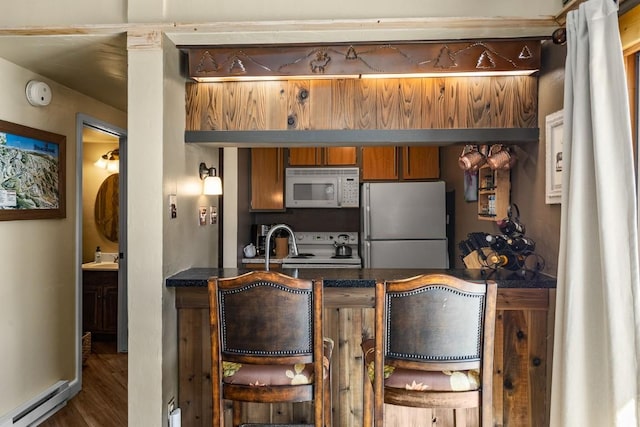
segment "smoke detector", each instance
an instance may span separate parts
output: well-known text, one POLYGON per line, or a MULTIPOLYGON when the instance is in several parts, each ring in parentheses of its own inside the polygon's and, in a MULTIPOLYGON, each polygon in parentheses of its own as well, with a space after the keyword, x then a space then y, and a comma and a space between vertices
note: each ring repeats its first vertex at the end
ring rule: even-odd
POLYGON ((51 89, 47 83, 40 81, 32 80, 27 83, 26 90, 26 96, 29 103, 34 106, 47 106, 51 102, 52 94, 51 89))

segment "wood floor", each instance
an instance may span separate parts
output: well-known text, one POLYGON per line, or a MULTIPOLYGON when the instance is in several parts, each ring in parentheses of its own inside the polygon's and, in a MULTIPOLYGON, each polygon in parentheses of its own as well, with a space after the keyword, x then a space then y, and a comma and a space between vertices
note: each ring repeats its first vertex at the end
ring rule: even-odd
POLYGON ((83 368, 83 383, 82 390, 59 411, 40 425, 46 427, 112 427, 127 426, 127 353, 117 353, 115 342, 105 342, 93 341, 92 346, 92 352, 83 368))

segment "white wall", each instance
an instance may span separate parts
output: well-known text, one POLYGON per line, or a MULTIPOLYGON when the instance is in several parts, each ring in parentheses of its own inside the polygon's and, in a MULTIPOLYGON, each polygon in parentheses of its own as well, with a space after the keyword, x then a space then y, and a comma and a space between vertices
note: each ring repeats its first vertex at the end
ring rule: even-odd
POLYGON ((52 103, 46 107, 33 107, 26 101, 24 89, 28 81, 35 78, 46 80, 0 58, 0 119, 59 134, 66 135, 67 160, 66 165, 66 219, 0 221, 0 336, 2 340, 2 362, 0 366, 0 417, 61 379, 73 379, 75 375, 75 325, 76 273, 75 264, 76 242, 75 228, 76 148, 76 113, 81 112, 121 127, 125 125, 125 114, 48 80, 53 94, 52 103))
POLYGON ((540 0, 536 1, 522 0, 459 1, 423 0, 407 0, 402 2, 357 0, 348 1, 332 0, 321 2, 286 0, 251 0, 239 1, 225 0, 214 2, 207 0, 137 0, 127 2, 123 0, 60 0, 53 2, 49 0, 21 0, 15 2, 19 7, 4 7, 0 16, 0 27, 14 27, 71 25, 158 22, 198 23, 209 22, 242 21, 345 19, 373 19, 441 17, 545 17, 556 15, 562 8, 561 0, 540 0))
POLYGON ((166 404, 171 397, 177 397, 177 323, 173 289, 164 288, 164 278, 192 266, 216 266, 217 256, 218 226, 211 225, 199 226, 197 212, 199 206, 217 206, 217 197, 201 195, 202 183, 198 174, 199 163, 204 162, 210 167, 218 167, 218 151, 208 147, 191 146, 184 143, 185 106, 184 78, 180 77, 178 52, 168 39, 157 39, 142 49, 129 46, 129 99, 128 160, 130 165, 145 165, 138 169, 132 166, 129 170, 128 193, 129 326, 129 424, 139 426, 161 425, 166 418, 166 404), (169 219, 169 194, 177 195, 177 218, 169 219))
POLYGON ((167 0, 166 19, 179 22, 234 21, 298 20, 305 19, 313 20, 332 19, 378 19, 434 17, 466 17, 489 16, 522 17, 525 10, 528 17, 551 16, 560 9, 561 2, 557 0, 539 0, 534 2, 521 0, 459 1, 423 0, 387 1, 355 0, 345 1, 339 0, 313 1, 273 0, 269 1, 257 0, 239 2, 230 1, 212 2, 208 0, 167 0))
POLYGON ((110 24, 126 22, 126 0, 61 0, 53 2, 48 0, 16 0, 12 6, 9 1, 3 2, 2 13, 0 13, 0 27, 16 27, 20 28, 36 26, 104 24, 110 24))

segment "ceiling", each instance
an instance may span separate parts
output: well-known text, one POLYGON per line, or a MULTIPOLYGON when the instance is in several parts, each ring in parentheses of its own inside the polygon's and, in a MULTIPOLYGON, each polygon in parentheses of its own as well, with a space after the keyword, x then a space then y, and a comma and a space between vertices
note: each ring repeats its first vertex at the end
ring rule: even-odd
POLYGON ((49 34, 45 36, 32 35, 24 36, 0 36, 0 57, 104 103, 123 111, 127 111, 127 64, 126 33, 119 34, 79 35, 71 35, 67 34, 58 36, 49 34))
MULTIPOLYGON (((127 111, 127 26, 119 28, 93 28, 79 27, 60 29, 60 35, 56 34, 57 29, 37 30, 0 30, 0 57, 122 111, 127 111)), ((228 43, 237 44, 230 40, 243 40, 246 36, 237 23, 192 26, 188 25, 174 25, 169 27, 176 33, 171 37, 176 45, 200 45, 223 39, 228 43)), ((532 28, 523 28, 523 22, 513 21, 511 27, 517 24, 517 28, 510 28, 508 24, 498 19, 494 21, 482 20, 478 22, 458 22, 454 20, 449 23, 450 29, 455 32, 466 29, 478 32, 483 28, 489 33, 499 37, 506 37, 505 30, 517 38, 517 33, 526 34, 550 34, 557 24, 553 19, 530 21, 532 28)), ((297 38, 301 37, 300 28, 306 28, 306 32, 314 36, 316 27, 308 28, 301 24, 289 24, 283 30, 293 30, 297 38)), ((621 0, 620 14, 639 3, 640 0, 621 0)), ((557 18, 562 18, 567 10, 574 8, 585 0, 570 0, 562 13, 557 18)), ((253 28, 255 23, 247 27, 261 37, 270 26, 253 28)), ((344 38, 344 31, 337 22, 339 32, 344 38)))

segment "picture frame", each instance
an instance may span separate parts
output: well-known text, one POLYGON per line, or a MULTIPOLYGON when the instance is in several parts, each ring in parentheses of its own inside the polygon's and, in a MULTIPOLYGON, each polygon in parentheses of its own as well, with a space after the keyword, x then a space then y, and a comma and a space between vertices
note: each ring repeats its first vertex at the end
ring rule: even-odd
POLYGON ((546 148, 545 177, 545 204, 557 204, 561 203, 562 186, 562 172, 563 164, 562 160, 563 152, 563 109, 546 116, 545 123, 546 148))
POLYGON ((0 221, 66 218, 66 136, 0 120, 0 221))

